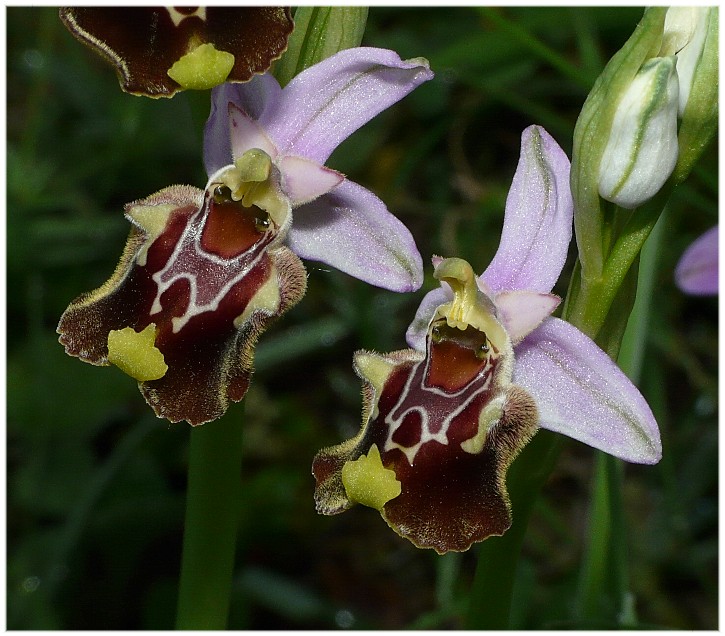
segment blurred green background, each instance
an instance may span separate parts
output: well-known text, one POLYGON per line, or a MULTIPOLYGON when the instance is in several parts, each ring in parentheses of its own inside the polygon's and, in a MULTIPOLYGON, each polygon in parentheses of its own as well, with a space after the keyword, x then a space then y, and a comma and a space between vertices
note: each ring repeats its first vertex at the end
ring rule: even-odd
MULTIPOLYGON (((351 368, 352 353, 359 347, 384 351, 405 347, 404 333, 425 290, 433 288, 430 255, 463 256, 482 272, 498 245, 506 194, 517 162, 521 130, 532 123, 544 125, 569 154, 575 119, 596 76, 633 30, 643 10, 635 8, 371 8, 364 44, 394 49, 403 57, 427 56, 437 76, 347 140, 327 163, 379 194, 414 233, 427 267, 424 290, 404 296, 380 290, 311 262, 307 297, 264 335, 257 354, 257 372, 244 406, 232 405, 226 418, 246 410, 243 519, 239 538, 230 628, 461 628, 477 550, 442 557, 417 549, 391 532, 376 512, 361 506, 333 518, 315 514, 310 463, 317 449, 349 438, 360 426, 360 385, 351 368)), ((189 427, 155 419, 131 379, 115 368, 95 368, 65 355, 54 331, 60 315, 72 298, 105 282, 115 266, 128 232, 122 206, 176 182, 204 186, 200 131, 184 93, 171 100, 150 100, 121 93, 113 69, 68 35, 52 8, 7 8, 7 296, 8 628, 13 629, 167 629, 173 626, 182 534, 189 427)), ((673 285, 672 270, 687 244, 717 222, 717 151, 714 143, 688 182, 677 190, 668 211, 641 386, 661 426, 665 458, 655 467, 627 466, 624 493, 634 605, 642 627, 717 629, 718 570, 717 299, 686 297, 673 285)), ((594 451, 569 440, 532 517, 515 585, 512 625, 519 629, 593 627, 572 618, 588 528, 588 503, 594 451)), ((574 255, 555 291, 564 295, 574 255)))

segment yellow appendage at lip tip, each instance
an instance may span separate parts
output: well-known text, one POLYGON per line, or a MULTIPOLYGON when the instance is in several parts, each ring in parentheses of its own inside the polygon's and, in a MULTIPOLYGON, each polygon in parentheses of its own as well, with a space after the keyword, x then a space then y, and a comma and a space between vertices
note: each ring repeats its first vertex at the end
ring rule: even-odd
POLYGON ((351 501, 374 508, 380 511, 387 502, 400 495, 402 491, 401 483, 397 479, 394 471, 383 466, 380 454, 377 445, 373 444, 367 455, 362 455, 356 460, 346 462, 342 468, 342 480, 347 496, 351 501))
POLYGON ((179 84, 185 89, 202 90, 210 89, 225 82, 234 65, 234 55, 228 52, 217 50, 210 42, 200 45, 177 60, 167 72, 168 76, 179 84))
POLYGON ((118 367, 127 374, 139 381, 157 380, 164 376, 168 368, 164 360, 163 355, 155 345, 156 329, 155 324, 151 323, 142 332, 137 332, 131 327, 110 331, 108 337, 108 361, 118 367))

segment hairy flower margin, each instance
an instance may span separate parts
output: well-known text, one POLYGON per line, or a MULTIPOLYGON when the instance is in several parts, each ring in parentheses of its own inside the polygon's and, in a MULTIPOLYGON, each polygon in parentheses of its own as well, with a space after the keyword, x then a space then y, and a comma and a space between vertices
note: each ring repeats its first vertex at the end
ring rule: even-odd
POLYGON ((67 353, 95 365, 114 364, 137 380, 142 394, 158 416, 197 425, 221 417, 231 401, 242 400, 250 383, 255 343, 268 324, 302 299, 306 288, 306 272, 298 256, 323 261, 365 281, 400 292, 420 288, 423 263, 410 233, 374 194, 323 165, 336 146, 364 123, 433 76, 424 60, 403 61, 392 51, 368 48, 345 50, 297 75, 283 90, 271 75, 257 76, 244 85, 223 85, 214 90, 204 144, 209 180, 204 191, 188 186, 172 186, 124 208, 132 228, 120 262, 111 278, 101 287, 74 300, 60 319, 58 333, 67 353))
POLYGON ((533 126, 523 131, 520 161, 508 196, 500 246, 487 270, 478 278, 464 260, 434 258, 435 274, 442 286, 426 294, 406 335, 411 349, 384 355, 364 351, 356 353, 354 367, 364 386, 363 424, 357 437, 319 452, 313 461, 317 510, 324 514, 336 514, 359 502, 375 508, 397 533, 423 548, 441 552, 466 550, 475 542, 504 533, 512 523, 505 480, 507 468, 539 427, 559 432, 627 461, 652 465, 662 457, 658 427, 644 398, 617 366, 592 340, 568 323, 550 316, 560 301, 551 291, 564 265, 571 236, 573 207, 569 185, 569 160, 553 139, 541 127, 533 126))

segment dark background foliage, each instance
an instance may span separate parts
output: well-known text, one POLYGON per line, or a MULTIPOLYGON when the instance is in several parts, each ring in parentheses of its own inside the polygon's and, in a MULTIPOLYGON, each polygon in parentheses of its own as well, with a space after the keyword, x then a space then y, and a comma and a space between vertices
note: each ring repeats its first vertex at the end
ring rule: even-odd
MULTIPOLYGON (((184 93, 171 100, 148 100, 121 93, 112 69, 66 33, 52 8, 7 8, 7 298, 8 626, 12 629, 155 629, 173 626, 183 517, 189 427, 155 419, 130 379, 115 368, 94 368, 65 355, 54 334, 58 318, 71 299, 105 281, 115 266, 128 229, 121 207, 175 182, 204 186, 200 130, 184 93)), ((384 351, 405 347, 403 335, 424 292, 435 284, 427 266, 425 290, 405 296, 379 290, 318 264, 308 263, 309 291, 304 301, 265 334, 258 350, 257 371, 245 405, 232 405, 226 417, 245 417, 244 500, 230 628, 348 628, 461 627, 477 551, 441 557, 416 549, 392 533, 374 511, 360 507, 330 519, 314 512, 310 461, 317 450, 353 435, 360 423, 360 385, 351 368, 351 354, 359 347, 384 351)), ((586 94, 608 58, 623 44, 642 14, 638 8, 371 8, 364 44, 395 49, 404 57, 427 56, 437 77, 347 140, 327 163, 377 192, 411 229, 427 264, 432 254, 466 257, 481 272, 498 245, 505 198, 517 162, 521 130, 532 122, 544 125, 570 154, 573 127, 586 94), (569 73, 546 55, 547 48, 564 57, 577 71, 569 73)), ((642 626, 697 629, 717 627, 717 299, 685 297, 673 284, 672 271, 685 246, 717 221, 717 152, 710 148, 689 182, 678 189, 668 211, 641 386, 661 425, 665 458, 655 467, 626 466, 624 495, 634 604, 642 626)), ((536 507, 524 546, 514 595, 514 628, 588 627, 572 619, 588 522, 588 503, 594 451, 570 440, 536 507)), ((567 273, 556 291, 566 292, 567 273)))

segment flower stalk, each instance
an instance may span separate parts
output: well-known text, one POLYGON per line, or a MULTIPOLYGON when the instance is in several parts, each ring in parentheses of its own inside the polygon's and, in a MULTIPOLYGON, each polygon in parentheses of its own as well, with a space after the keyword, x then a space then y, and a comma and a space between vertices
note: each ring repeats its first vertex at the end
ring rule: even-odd
MULTIPOLYGON (((628 546, 626 540, 626 525, 622 502, 623 466, 619 461, 600 453, 597 457, 594 480, 592 486, 592 503, 589 516, 590 520, 589 543, 585 550, 577 601, 577 615, 579 619, 615 620, 618 628, 633 628, 637 620, 629 585, 628 558, 628 546), (607 581, 607 572, 612 579, 607 581)), ((618 364, 634 383, 639 381, 646 344, 652 296, 656 277, 658 258, 664 232, 665 218, 662 216, 642 249, 638 275, 637 296, 621 343, 618 364)))
POLYGON ((201 630, 222 630, 226 628, 239 520, 241 515, 241 468, 243 419, 240 412, 209 425, 190 429, 190 444, 187 497, 176 625, 176 629, 201 630))
POLYGON ((652 229, 655 225, 670 194, 671 188, 667 186, 650 201, 631 214, 622 232, 613 240, 613 244, 600 276, 593 278, 585 276, 583 263, 573 273, 572 288, 576 290, 571 296, 567 305, 567 320, 600 344, 597 337, 606 325, 615 300, 652 229))

